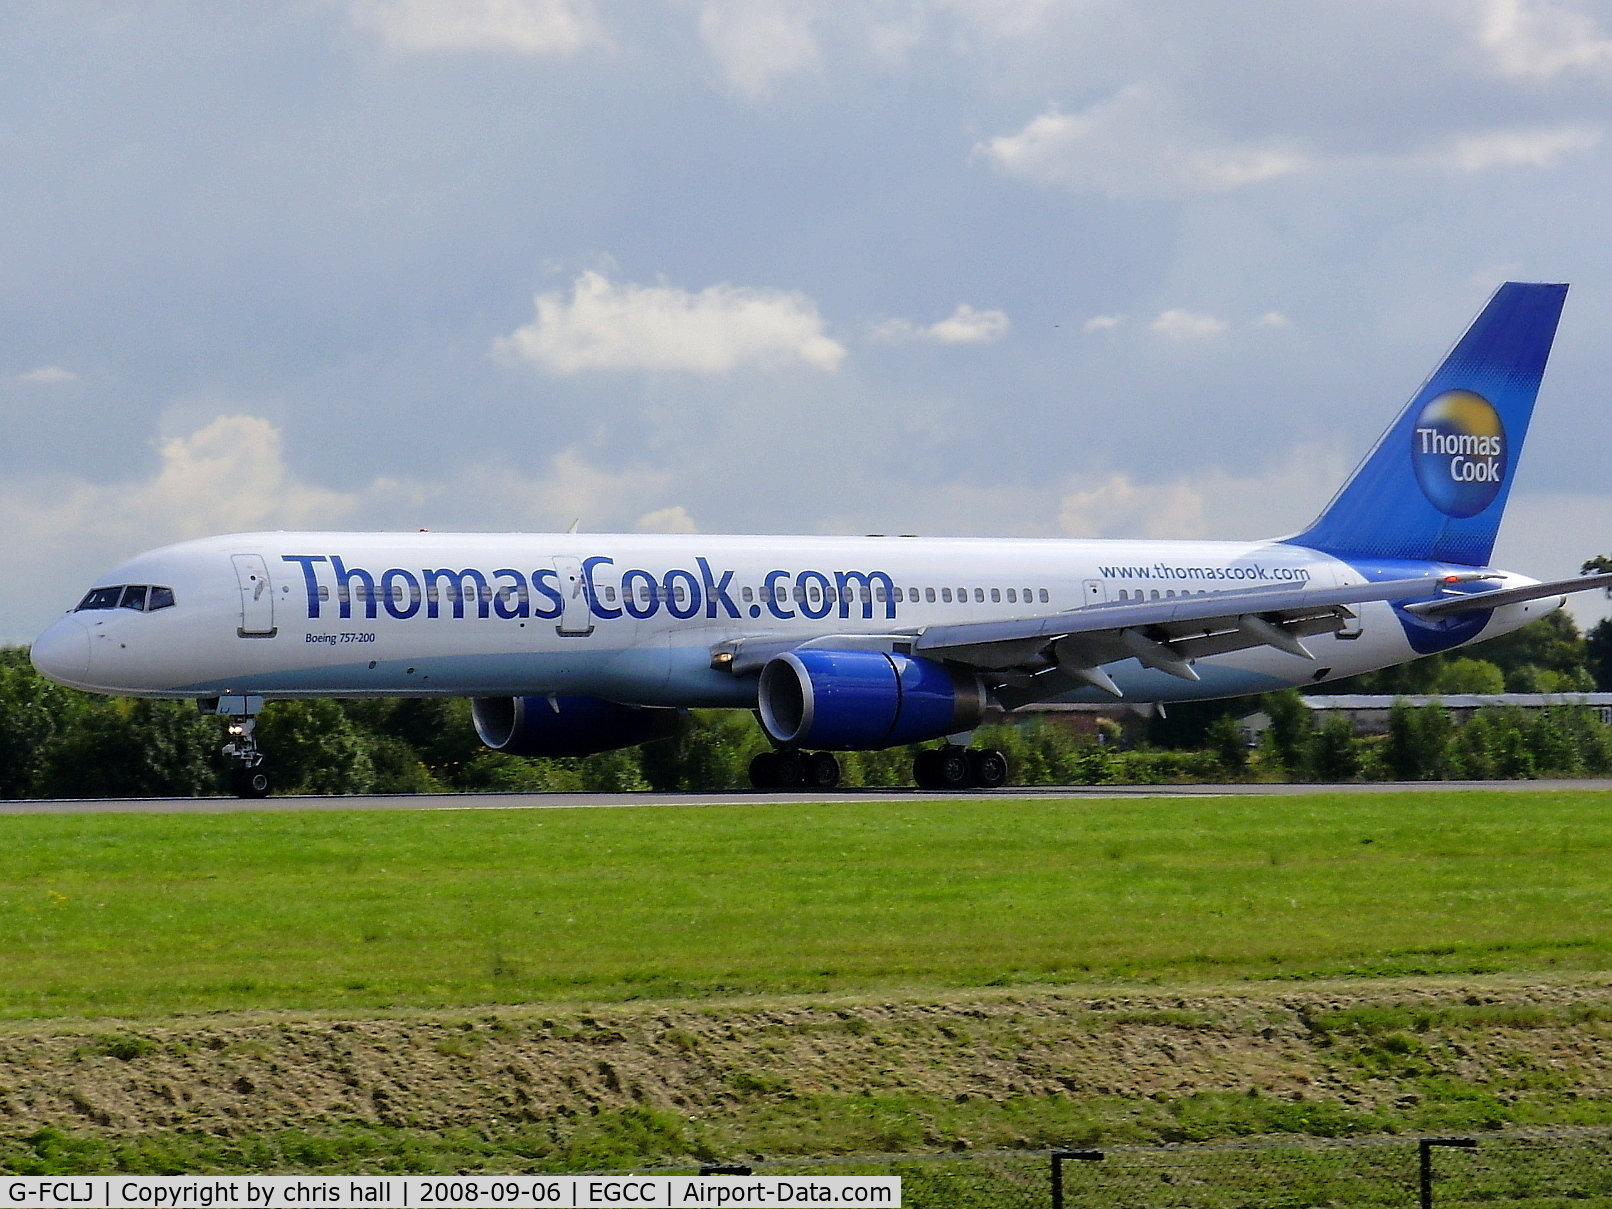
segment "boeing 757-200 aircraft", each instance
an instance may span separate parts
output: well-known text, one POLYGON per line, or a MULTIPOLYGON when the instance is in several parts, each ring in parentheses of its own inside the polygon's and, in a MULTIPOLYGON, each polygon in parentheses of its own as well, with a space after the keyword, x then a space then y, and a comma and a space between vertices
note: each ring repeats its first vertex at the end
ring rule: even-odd
POLYGON ((203 709, 227 715, 239 795, 266 795, 272 768, 254 740, 254 718, 269 698, 469 696, 479 736, 490 748, 525 755, 579 755, 670 735, 690 706, 755 710, 775 747, 751 767, 757 786, 832 788, 840 772, 834 753, 940 740, 915 760, 914 778, 925 789, 1001 785, 1007 770, 999 752, 967 750, 971 732, 992 701, 1007 710, 1047 701, 1173 702, 1230 697, 1342 678, 1505 633, 1561 607, 1566 593, 1612 584, 1612 574, 1546 583, 1487 566, 1567 290, 1566 285, 1505 283, 1317 520, 1300 534, 1262 541, 993 540, 810 537, 284 532, 237 534, 167 545, 112 570, 33 645, 34 666, 59 683, 105 693, 199 700, 203 709))

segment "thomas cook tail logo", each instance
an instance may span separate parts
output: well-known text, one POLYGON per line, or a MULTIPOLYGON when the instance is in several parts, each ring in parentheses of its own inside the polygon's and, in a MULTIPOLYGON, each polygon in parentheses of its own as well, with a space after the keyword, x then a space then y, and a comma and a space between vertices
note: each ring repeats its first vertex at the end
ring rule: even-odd
POLYGON ((1430 502, 1445 514, 1458 518, 1471 517, 1484 510, 1495 498, 1505 480, 1508 458, 1506 437, 1497 412, 1485 398, 1468 390, 1450 390, 1436 396, 1423 407, 1412 433, 1412 458, 1419 485, 1430 502))

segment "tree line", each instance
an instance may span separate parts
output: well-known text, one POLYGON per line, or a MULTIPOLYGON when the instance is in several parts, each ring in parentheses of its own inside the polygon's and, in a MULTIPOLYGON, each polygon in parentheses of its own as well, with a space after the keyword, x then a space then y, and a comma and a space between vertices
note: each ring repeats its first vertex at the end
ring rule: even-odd
MULTIPOLYGON (((1458 727, 1443 707, 1395 707, 1386 736, 1355 736, 1342 718, 1316 729, 1293 691, 1248 699, 1177 706, 1142 727, 1102 723, 1094 735, 1042 714, 981 728, 975 743, 1006 752, 1014 784, 1166 783, 1171 781, 1481 779, 1612 773, 1612 731, 1593 711, 1565 706, 1541 711, 1486 709, 1458 727), (1261 707, 1272 721, 1257 745, 1249 747, 1239 716, 1261 707)), ((747 787, 749 761, 769 745, 752 715, 737 711, 693 711, 680 735, 672 739, 582 758, 530 759, 488 751, 476 738, 468 702, 457 698, 269 702, 257 730, 283 793, 535 792, 729 789, 747 787)), ((0 649, 0 798, 201 796, 223 792, 228 765, 221 751, 222 720, 200 714, 193 703, 103 697, 58 686, 35 673, 23 648, 0 649)), ((1319 687, 1312 691, 1399 694, 1612 691, 1612 621, 1602 621, 1584 635, 1564 611, 1490 642, 1319 687)), ((841 755, 846 786, 908 785, 914 747, 841 755)))

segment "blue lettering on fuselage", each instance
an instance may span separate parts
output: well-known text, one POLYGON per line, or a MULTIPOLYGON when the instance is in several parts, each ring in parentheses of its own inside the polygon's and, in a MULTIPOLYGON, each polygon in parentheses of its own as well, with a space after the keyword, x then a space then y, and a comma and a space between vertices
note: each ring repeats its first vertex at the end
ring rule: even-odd
MULTIPOLYGON (((378 574, 347 563, 340 555, 284 555, 282 560, 302 568, 309 620, 321 618, 319 563, 332 570, 339 617, 351 618, 356 594, 365 618, 376 619, 380 607, 392 618, 403 620, 420 615, 435 619, 443 617, 439 585, 447 591, 453 619, 467 617, 466 603, 475 604, 474 617, 558 619, 564 611, 564 598, 556 570, 542 567, 529 574, 508 567, 486 573, 476 568, 422 568, 419 573, 393 566, 378 574)), ((694 559, 699 571, 676 567, 659 574, 637 567, 619 574, 621 608, 609 603, 599 587, 600 570, 615 567, 613 558, 594 555, 582 560, 582 590, 591 615, 612 621, 626 614, 642 621, 664 611, 678 620, 741 618, 741 609, 732 596, 735 570, 715 570, 704 556, 694 559)), ((792 571, 775 569, 764 574, 758 597, 771 616, 785 621, 800 616, 816 620, 827 617, 838 603, 838 618, 849 619, 853 605, 859 603, 861 619, 872 620, 876 604, 883 606, 883 619, 894 620, 897 613, 894 580, 886 571, 792 571)))

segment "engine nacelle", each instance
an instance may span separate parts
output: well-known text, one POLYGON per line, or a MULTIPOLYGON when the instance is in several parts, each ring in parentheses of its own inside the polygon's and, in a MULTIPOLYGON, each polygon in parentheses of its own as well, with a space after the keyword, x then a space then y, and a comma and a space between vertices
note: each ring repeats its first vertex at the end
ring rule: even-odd
POLYGON ((762 668, 759 689, 759 709, 765 729, 776 742, 795 746, 835 750, 872 750, 931 739, 973 729, 982 719, 987 699, 980 679, 927 659, 875 651, 816 649, 799 649, 775 657, 762 668))
POLYGON ((483 744, 494 750, 520 756, 580 756, 635 745, 674 735, 681 728, 682 713, 675 709, 625 705, 585 696, 473 698, 472 711, 476 731, 483 744))

